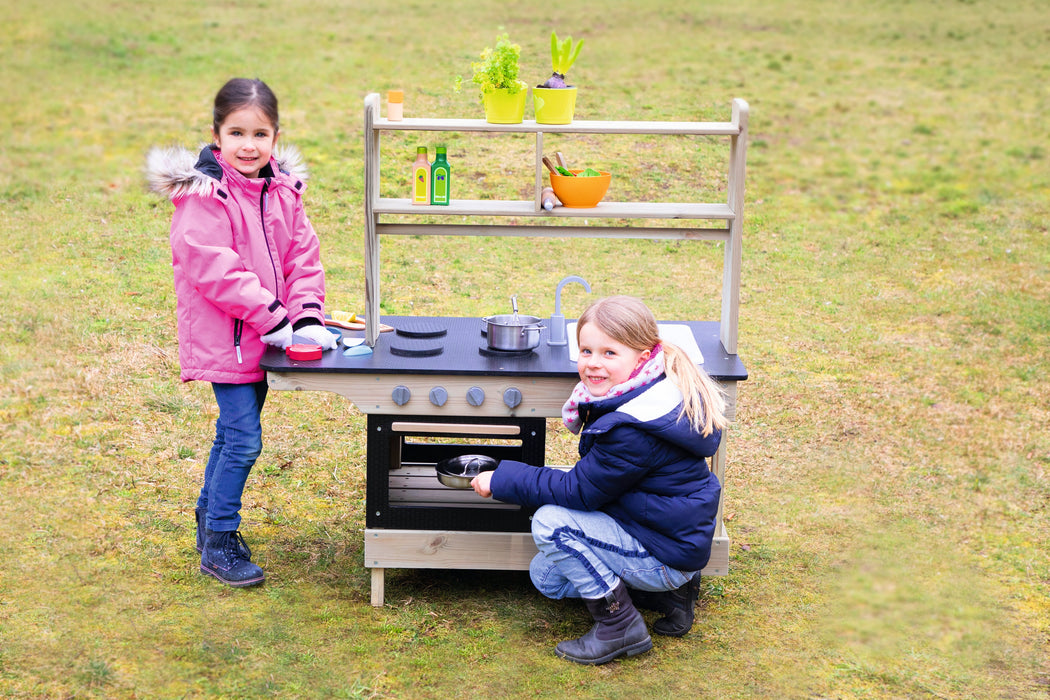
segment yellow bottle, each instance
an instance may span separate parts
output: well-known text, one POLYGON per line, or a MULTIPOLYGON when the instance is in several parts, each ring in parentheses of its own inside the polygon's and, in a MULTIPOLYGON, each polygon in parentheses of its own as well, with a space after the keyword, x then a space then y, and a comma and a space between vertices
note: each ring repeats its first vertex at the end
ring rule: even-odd
POLYGON ((413 189, 412 204, 417 205, 430 205, 431 179, 431 166, 427 156, 427 147, 420 145, 417 149, 417 156, 412 166, 412 175, 413 189))

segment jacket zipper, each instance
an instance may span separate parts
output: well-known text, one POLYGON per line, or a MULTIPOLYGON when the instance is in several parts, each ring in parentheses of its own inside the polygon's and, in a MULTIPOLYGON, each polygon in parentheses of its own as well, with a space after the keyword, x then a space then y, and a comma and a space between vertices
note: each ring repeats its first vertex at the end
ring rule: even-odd
MULTIPOLYGON (((270 244, 266 224, 266 211, 268 190, 270 183, 270 179, 266 178, 260 194, 260 223, 274 275, 275 285, 278 283, 277 272, 277 267, 273 257, 273 253, 270 244)), ((234 323, 234 343, 238 364, 243 364, 241 348, 241 338, 244 325, 244 320, 236 319, 234 323)))
POLYGON ((275 295, 279 294, 280 286, 276 262, 274 261, 272 249, 266 225, 266 213, 268 198, 268 191, 270 184, 270 178, 266 178, 260 196, 260 208, 261 226, 273 269, 275 284, 275 295))
POLYGON ((234 343, 238 364, 243 364, 241 348, 241 338, 244 322, 243 320, 235 319, 234 324, 234 336, 233 334, 234 343))

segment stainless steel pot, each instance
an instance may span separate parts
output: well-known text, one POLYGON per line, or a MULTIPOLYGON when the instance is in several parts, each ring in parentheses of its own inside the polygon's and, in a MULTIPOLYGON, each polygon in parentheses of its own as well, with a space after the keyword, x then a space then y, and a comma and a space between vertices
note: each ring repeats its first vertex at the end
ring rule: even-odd
POLYGON ((443 485, 453 488, 466 489, 471 488, 471 480, 481 472, 494 470, 498 466, 498 462, 494 459, 485 455, 461 455, 440 461, 436 466, 437 477, 443 485))
POLYGON ((486 334, 489 347, 496 350, 515 351, 531 350, 539 345, 540 330, 544 328, 539 317, 514 314, 504 314, 487 317, 481 319, 487 324, 486 334))

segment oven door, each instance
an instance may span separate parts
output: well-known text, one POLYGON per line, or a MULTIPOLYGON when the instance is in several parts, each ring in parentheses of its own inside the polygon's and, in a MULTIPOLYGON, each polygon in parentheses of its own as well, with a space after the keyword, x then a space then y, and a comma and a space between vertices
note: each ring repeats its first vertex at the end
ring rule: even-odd
POLYGON ((530 532, 531 509, 480 497, 470 489, 458 489, 445 486, 437 479, 436 464, 443 459, 464 454, 483 454, 498 460, 509 459, 535 465, 544 465, 545 419, 539 418, 397 416, 368 414, 366 526, 370 528, 520 532, 530 532))

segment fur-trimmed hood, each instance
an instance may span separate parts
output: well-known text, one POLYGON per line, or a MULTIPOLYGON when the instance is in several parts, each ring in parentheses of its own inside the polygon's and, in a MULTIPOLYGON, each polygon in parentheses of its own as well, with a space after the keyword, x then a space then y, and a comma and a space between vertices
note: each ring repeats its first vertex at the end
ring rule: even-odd
POLYGON ((153 149, 148 156, 148 176, 151 189, 169 197, 174 207, 170 236, 179 338, 178 343, 182 379, 227 383, 250 383, 266 379, 258 364, 267 346, 260 338, 281 326, 324 322, 324 271, 320 262, 319 241, 303 208, 302 196, 305 186, 298 150, 284 148, 272 156, 254 179, 243 176, 211 146, 204 146, 197 156, 183 148, 153 149))
MULTIPOLYGON (((209 194, 222 175, 221 167, 216 168, 217 162, 208 163, 205 158, 209 150, 214 151, 215 147, 202 145, 199 156, 182 146, 154 147, 147 153, 146 172, 150 190, 174 200, 188 196, 209 194)), ((299 150, 294 146, 277 143, 272 154, 270 166, 276 165, 279 170, 292 178, 305 182, 308 178, 308 173, 299 150)))

